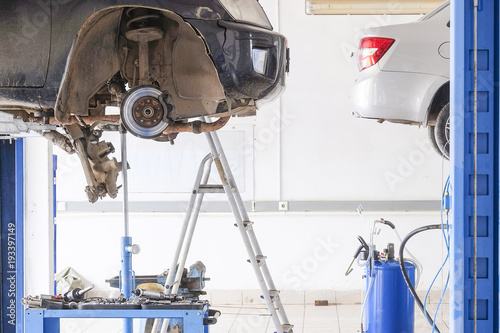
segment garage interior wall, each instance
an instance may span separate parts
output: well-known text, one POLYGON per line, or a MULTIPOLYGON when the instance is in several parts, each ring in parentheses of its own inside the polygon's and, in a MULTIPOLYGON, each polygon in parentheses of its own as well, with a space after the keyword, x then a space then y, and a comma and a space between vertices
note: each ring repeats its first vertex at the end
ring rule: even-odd
MULTIPOLYGON (((255 212, 249 211, 256 233, 277 287, 287 293, 283 300, 332 299, 341 294, 358 294, 363 285, 362 268, 358 267, 347 278, 344 274, 358 245, 357 234, 367 239, 374 219, 384 218, 395 223, 401 237, 419 226, 440 223, 439 202, 443 186, 449 173, 449 165, 432 148, 427 137, 427 129, 354 118, 351 114, 349 92, 354 83, 356 67, 351 54, 356 50, 355 35, 361 28, 415 21, 419 16, 306 16, 304 0, 261 0, 274 28, 287 36, 291 52, 291 67, 286 90, 281 98, 261 107, 256 118, 233 118, 219 134, 244 200, 255 203, 255 212), (385 209, 365 209, 362 220, 356 211, 358 202, 385 209), (258 211, 259 204, 270 203, 275 208, 258 211), (288 205, 288 210, 279 210, 280 201, 288 205), (401 202, 410 202, 410 209, 402 209, 401 202), (325 210, 336 203, 340 208, 325 210)), ((120 239, 123 235, 120 195, 116 200, 105 199, 94 205, 87 203, 84 191, 85 181, 77 156, 69 156, 54 147, 58 160, 57 189, 57 270, 72 266, 87 282, 97 285, 92 294, 106 295, 110 290, 105 280, 117 275, 120 269, 120 239)), ((174 146, 128 137, 130 197, 132 203, 148 202, 156 207, 186 204, 200 159, 209 152, 203 136, 180 134, 174 146)), ((239 301, 259 288, 229 210, 201 213, 187 264, 200 260, 207 266, 207 292, 221 291, 225 301, 239 301)), ((132 258, 136 275, 161 273, 169 266, 183 218, 180 208, 177 212, 131 212, 130 231, 134 243, 141 245, 141 253, 132 258)), ((445 257, 441 233, 437 231, 412 238, 408 247, 425 267, 419 288, 426 291, 445 257)), ((392 229, 381 230, 376 243, 380 250, 389 242, 398 243, 392 229)), ((39 159, 27 164, 28 172, 35 172, 43 159, 52 160, 40 151, 39 159)), ((225 196, 206 196, 207 207, 219 207, 225 196)), ((119 138, 111 135, 119 159, 119 138)), ((436 281, 438 294, 445 278, 436 281)), ((29 138, 27 144, 40 140, 44 138, 29 138)))

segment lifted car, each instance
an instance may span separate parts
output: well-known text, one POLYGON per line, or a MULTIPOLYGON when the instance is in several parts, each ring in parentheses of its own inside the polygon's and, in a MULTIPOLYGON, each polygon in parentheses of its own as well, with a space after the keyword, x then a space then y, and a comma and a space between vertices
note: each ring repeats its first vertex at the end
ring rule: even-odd
POLYGON ((38 131, 69 153, 76 152, 81 160, 88 184, 86 191, 89 201, 94 202, 108 194, 113 199, 117 194, 116 180, 122 164, 107 156, 115 150, 110 142, 99 141, 103 130, 117 130, 122 126, 132 134, 141 138, 172 142, 179 132, 199 132, 216 130, 225 125, 231 115, 247 116, 256 114, 257 102, 271 99, 279 95, 284 86, 289 59, 285 36, 272 31, 272 26, 257 0, 179 0, 171 1, 149 0, 44 0, 17 0, 0 2, 0 122, 0 133, 13 135, 31 130, 38 131), (216 122, 206 123, 191 120, 204 116, 220 118, 216 122), (107 114, 110 106, 120 107, 120 115, 107 114))
POLYGON ((447 1, 415 22, 405 24, 386 26, 363 30, 359 35, 359 47, 357 57, 358 71, 355 85, 351 93, 354 115, 359 117, 406 124, 414 124, 427 126, 430 140, 436 150, 446 158, 449 158, 450 127, 449 122, 450 56, 450 3, 447 1))

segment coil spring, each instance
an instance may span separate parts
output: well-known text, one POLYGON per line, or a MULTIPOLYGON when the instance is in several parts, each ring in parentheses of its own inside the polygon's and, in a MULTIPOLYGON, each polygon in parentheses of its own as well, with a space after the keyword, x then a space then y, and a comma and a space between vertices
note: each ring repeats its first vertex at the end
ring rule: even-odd
POLYGON ((132 29, 136 29, 148 27, 155 27, 159 26, 159 18, 160 18, 159 14, 151 10, 144 8, 130 8, 126 10, 126 15, 130 18, 127 22, 127 28, 132 29))

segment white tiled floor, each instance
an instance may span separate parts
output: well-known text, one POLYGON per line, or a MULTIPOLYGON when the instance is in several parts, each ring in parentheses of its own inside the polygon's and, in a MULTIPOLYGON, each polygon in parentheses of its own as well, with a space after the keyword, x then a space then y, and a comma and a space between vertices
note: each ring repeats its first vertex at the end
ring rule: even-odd
MULTIPOLYGON (((359 326, 361 308, 361 304, 335 304, 327 306, 301 305, 284 305, 290 321, 294 326, 293 333, 351 333, 360 332, 360 324, 359 326)), ((218 323, 210 328, 210 333, 271 333, 275 331, 265 306, 259 305, 212 305, 211 308, 220 310, 222 314, 219 318, 218 323)), ((117 333, 122 332, 122 321, 118 319, 97 320, 93 319, 62 319, 60 332, 69 333, 117 333)), ((432 332, 432 328, 427 322, 419 309, 415 306, 415 333, 432 332)), ((448 305, 444 304, 438 314, 437 326, 442 333, 448 333, 448 305)), ((429 305, 428 310, 433 316, 435 306, 429 305)), ((138 320, 133 323, 138 327, 138 320)), ((137 328, 133 332, 140 332, 137 328)))

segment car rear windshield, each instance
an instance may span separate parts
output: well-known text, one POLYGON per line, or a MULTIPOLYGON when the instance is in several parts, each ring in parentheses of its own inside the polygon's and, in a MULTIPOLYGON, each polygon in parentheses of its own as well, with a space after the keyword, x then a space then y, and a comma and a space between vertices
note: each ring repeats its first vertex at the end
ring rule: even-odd
POLYGON ((257 0, 219 0, 220 2, 225 8, 230 15, 238 22, 243 22, 259 26, 268 29, 272 29, 272 26, 269 21, 264 11, 260 5, 257 0))

